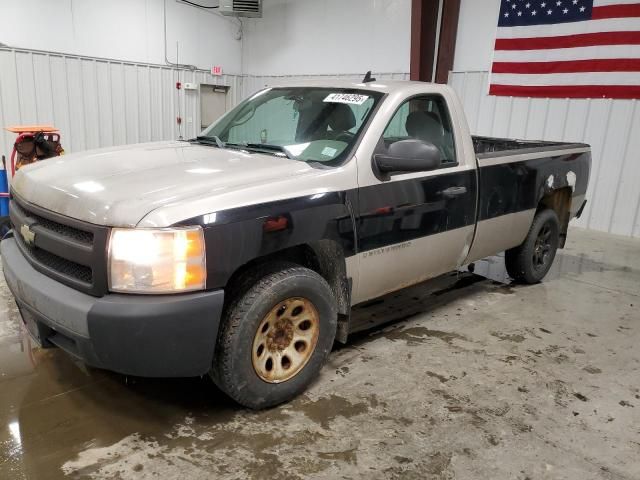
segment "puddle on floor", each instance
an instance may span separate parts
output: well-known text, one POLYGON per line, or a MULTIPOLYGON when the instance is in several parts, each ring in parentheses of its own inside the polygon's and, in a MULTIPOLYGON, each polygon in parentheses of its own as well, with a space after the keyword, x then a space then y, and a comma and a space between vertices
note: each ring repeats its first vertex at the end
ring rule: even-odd
MULTIPOLYGON (((549 271, 543 280, 543 282, 557 279, 566 274, 581 274, 595 272, 607 272, 611 271, 622 272, 636 276, 640 279, 640 270, 625 266, 611 264, 594 260, 585 255, 573 255, 559 250, 549 271)), ((506 285, 511 284, 513 281, 506 271, 504 253, 474 262, 472 269, 473 273, 488 279, 499 282, 506 285)), ((461 272, 469 271, 469 264, 460 269, 461 272)))
POLYGON ((181 421, 186 415, 203 416, 212 424, 229 422, 239 409, 214 386, 208 378, 156 379, 128 377, 105 371, 90 368, 77 363, 60 349, 43 349, 36 346, 22 325, 12 298, 3 294, 0 300, 0 478, 58 478, 58 467, 75 452, 94 446, 111 445, 135 431, 145 436, 161 437, 169 427, 181 421))

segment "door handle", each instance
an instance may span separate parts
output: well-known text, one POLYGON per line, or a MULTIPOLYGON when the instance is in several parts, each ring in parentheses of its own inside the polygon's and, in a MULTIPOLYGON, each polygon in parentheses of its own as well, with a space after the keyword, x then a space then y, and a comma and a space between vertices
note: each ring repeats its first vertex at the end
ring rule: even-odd
POLYGON ((445 189, 441 192, 442 196, 443 196, 448 199, 452 199, 458 196, 459 196, 463 195, 467 193, 467 188, 463 186, 456 186, 445 189))

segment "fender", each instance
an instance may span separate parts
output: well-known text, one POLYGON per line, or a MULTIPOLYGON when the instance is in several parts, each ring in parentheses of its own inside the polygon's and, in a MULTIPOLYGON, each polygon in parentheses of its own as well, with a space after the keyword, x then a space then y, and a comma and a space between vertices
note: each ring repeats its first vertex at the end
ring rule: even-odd
POLYGON ((523 161, 511 161, 505 157, 505 162, 484 166, 480 162, 479 175, 481 184, 478 214, 478 220, 482 221, 505 215, 537 208, 541 200, 555 190, 570 187, 574 200, 572 207, 572 218, 577 212, 586 194, 592 155, 588 152, 564 155, 554 155, 523 161))
MULTIPOLYGON (((356 190, 323 193, 237 208, 219 212, 214 212, 185 220, 180 225, 201 225, 204 230, 206 249, 207 279, 207 289, 224 288, 234 272, 251 261, 297 246, 308 245, 322 258, 326 255, 341 255, 343 265, 345 258, 355 255, 357 250, 354 221, 350 206, 355 200, 356 190)), ((338 268, 322 260, 319 266, 328 275, 335 277, 340 272, 346 274, 344 267, 338 268)), ((347 311, 342 304, 340 310, 347 311)))

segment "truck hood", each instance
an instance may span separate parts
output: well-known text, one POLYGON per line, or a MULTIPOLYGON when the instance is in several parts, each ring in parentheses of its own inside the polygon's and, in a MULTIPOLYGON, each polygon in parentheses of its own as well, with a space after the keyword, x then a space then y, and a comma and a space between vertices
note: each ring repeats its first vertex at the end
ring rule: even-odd
POLYGON ((289 182, 298 177, 322 171, 302 162, 279 157, 220 148, 185 142, 159 142, 88 151, 54 158, 24 167, 17 173, 11 185, 14 192, 27 201, 44 208, 73 218, 100 225, 132 227, 137 225, 150 212, 169 206, 173 208, 196 198, 216 196, 258 185, 267 185, 271 182, 289 182))

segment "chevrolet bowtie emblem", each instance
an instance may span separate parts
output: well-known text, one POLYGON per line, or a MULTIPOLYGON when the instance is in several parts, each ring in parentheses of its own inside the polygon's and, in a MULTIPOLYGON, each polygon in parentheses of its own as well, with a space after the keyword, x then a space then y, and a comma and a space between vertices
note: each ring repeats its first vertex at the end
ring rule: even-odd
POLYGON ((35 233, 31 230, 29 226, 25 224, 23 224, 20 228, 20 233, 24 240, 26 244, 30 246, 33 245, 35 238, 35 233))

